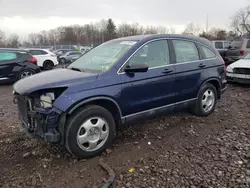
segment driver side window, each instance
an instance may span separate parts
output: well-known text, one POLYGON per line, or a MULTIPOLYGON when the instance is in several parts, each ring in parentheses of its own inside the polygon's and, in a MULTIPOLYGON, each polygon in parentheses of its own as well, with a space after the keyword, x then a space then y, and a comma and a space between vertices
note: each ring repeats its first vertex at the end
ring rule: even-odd
POLYGON ((145 45, 133 55, 133 56, 129 61, 127 65, 131 66, 132 65, 141 64, 145 64, 150 68, 156 67, 163 66, 170 64, 170 61, 168 44, 167 40, 158 40, 149 43, 145 45))

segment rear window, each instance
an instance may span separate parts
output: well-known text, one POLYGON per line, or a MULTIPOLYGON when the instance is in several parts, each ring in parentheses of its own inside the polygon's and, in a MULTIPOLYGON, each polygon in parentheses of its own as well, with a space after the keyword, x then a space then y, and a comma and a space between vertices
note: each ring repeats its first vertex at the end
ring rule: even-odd
POLYGON ((16 53, 10 52, 0 52, 0 61, 5 61, 12 60, 16 59, 17 56, 16 53))
POLYGON ((241 40, 235 40, 237 41, 232 41, 230 45, 232 48, 240 49, 242 47, 243 41, 241 40))

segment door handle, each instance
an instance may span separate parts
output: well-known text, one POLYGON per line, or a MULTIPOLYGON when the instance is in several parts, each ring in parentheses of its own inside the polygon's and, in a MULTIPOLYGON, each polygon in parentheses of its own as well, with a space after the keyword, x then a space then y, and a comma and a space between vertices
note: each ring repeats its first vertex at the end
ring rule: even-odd
POLYGON ((197 66, 201 68, 206 67, 206 65, 202 63, 197 66))
POLYGON ((166 74, 173 72, 173 70, 165 69, 164 69, 163 73, 166 74))

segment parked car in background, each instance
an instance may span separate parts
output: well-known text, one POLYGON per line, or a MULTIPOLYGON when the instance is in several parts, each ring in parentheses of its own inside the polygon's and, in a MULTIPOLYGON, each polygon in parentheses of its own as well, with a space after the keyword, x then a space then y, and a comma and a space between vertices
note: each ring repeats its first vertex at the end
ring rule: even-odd
POLYGON ((69 52, 68 52, 63 55, 59 56, 59 62, 63 64, 70 63, 72 59, 72 58, 76 58, 80 57, 83 53, 79 51, 71 51, 69 52))
POLYGON ((240 40, 236 40, 232 41, 230 45, 226 55, 229 63, 235 62, 236 61, 240 59, 245 55, 250 52, 250 39, 238 39, 240 40))
POLYGON ((42 68, 46 70, 50 70, 54 68, 53 67, 59 64, 57 58, 56 54, 55 54, 48 50, 44 49, 35 49, 31 48, 33 49, 26 49, 26 51, 30 53, 32 55, 37 59, 37 65, 42 68))
POLYGON ((58 57, 62 55, 63 55, 68 52, 73 51, 72 49, 58 49, 60 50, 56 50, 52 52, 55 53, 57 56, 58 57))
POLYGON ((233 63, 228 66, 227 67, 227 71, 226 76, 227 74, 227 80, 231 82, 246 83, 250 84, 250 53, 244 56, 244 57, 237 61, 233 63))
POLYGON ((0 49, 0 82, 14 82, 21 79, 32 75, 41 72, 40 68, 37 65, 37 60, 30 54, 26 52, 15 51, 13 50, 8 50, 0 49))
POLYGON ((221 40, 217 40, 215 41, 211 41, 215 49, 217 49, 217 50, 220 54, 222 58, 223 58, 226 63, 227 61, 227 51, 230 44, 230 42, 228 41, 221 40))
POLYGON ((218 99, 220 99, 227 86, 224 60, 208 40, 192 36, 176 35, 143 35, 122 38, 111 40, 93 49, 79 58, 64 69, 57 69, 41 73, 17 82, 14 86, 14 93, 18 106, 22 126, 30 136, 38 136, 49 142, 64 144, 68 151, 80 158, 85 158, 97 155, 111 145, 117 130, 121 124, 134 122, 141 119, 145 119, 175 111, 189 110, 194 114, 202 117, 210 115, 214 111, 218 99), (93 62, 94 57, 99 57, 93 62))

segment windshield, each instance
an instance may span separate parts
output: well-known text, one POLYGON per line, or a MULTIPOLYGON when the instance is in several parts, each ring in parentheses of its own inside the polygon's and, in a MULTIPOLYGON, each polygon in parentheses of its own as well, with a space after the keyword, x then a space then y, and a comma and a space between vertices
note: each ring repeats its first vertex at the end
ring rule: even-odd
POLYGON ((242 59, 250 59, 250 53, 249 53, 242 59))
POLYGON ((121 57, 138 41, 129 41, 113 40, 115 41, 110 41, 103 44, 95 48, 94 48, 87 53, 83 55, 78 59, 68 66, 69 69, 76 68, 83 71, 98 72, 104 72, 110 69, 112 65, 114 65, 120 57, 121 57))

